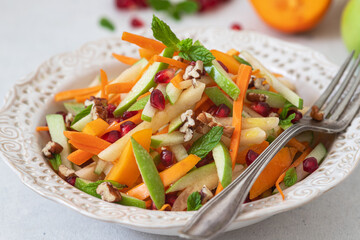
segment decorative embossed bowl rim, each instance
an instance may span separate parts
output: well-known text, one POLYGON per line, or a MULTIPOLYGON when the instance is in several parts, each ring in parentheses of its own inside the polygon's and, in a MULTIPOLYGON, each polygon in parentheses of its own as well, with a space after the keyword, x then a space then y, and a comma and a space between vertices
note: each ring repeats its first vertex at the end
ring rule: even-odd
MULTIPOLYGON (((107 203, 84 193, 69 185, 54 173, 41 155, 40 150, 45 142, 46 134, 36 132, 35 127, 44 123, 44 116, 61 108, 61 104, 56 103, 52 100, 55 93, 61 90, 80 87, 91 81, 98 72, 100 68, 104 68, 110 76, 114 76, 122 71, 126 67, 111 58, 111 52, 136 56, 137 52, 137 47, 124 42, 119 38, 111 38, 88 43, 76 51, 55 56, 42 64, 33 72, 20 81, 11 89, 6 98, 4 107, 0 110, 0 154, 5 161, 18 175, 24 184, 43 196, 67 206, 87 216, 101 220, 118 223, 124 226, 141 231, 159 234, 176 235, 179 228, 184 225, 195 212, 165 212, 153 211, 107 203)), ((322 54, 305 47, 268 37, 258 33, 245 31, 236 32, 222 29, 190 29, 183 36, 198 39, 209 48, 215 48, 226 51, 231 48, 246 50, 252 53, 274 72, 280 73, 292 80, 305 101, 305 105, 310 105, 317 97, 328 83, 337 70, 337 66, 328 61, 322 54)), ((237 229, 262 220, 275 214, 300 206, 314 199, 335 186, 347 177, 356 166, 359 160, 358 152, 360 141, 360 118, 356 117, 347 131, 337 136, 326 158, 317 171, 285 191, 286 200, 282 201, 281 197, 277 194, 261 200, 246 204, 244 211, 231 225, 228 230, 237 229)))

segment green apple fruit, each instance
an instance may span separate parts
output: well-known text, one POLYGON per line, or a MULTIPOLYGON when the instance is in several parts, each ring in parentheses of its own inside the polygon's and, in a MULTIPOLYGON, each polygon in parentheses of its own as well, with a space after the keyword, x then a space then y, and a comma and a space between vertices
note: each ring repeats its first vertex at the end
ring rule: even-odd
POLYGON ((351 51, 356 50, 355 57, 360 53, 360 0, 350 0, 347 4, 343 12, 341 22, 341 31, 342 37, 348 50, 351 51))
POLYGON ((232 163, 229 151, 225 145, 221 142, 219 142, 212 151, 213 156, 217 171, 219 179, 223 187, 224 188, 228 186, 231 183, 232 179, 232 163))

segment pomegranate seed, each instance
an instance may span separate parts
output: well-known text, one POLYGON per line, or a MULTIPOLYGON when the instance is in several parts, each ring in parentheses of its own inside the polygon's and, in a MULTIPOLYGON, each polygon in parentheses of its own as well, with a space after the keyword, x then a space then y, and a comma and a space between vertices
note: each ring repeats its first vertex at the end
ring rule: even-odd
POLYGON ((229 72, 228 68, 221 62, 221 61, 217 60, 217 61, 228 74, 229 72))
POLYGON ((116 0, 115 3, 116 7, 120 9, 127 9, 132 8, 136 6, 136 4, 134 0, 116 0))
POLYGON ((242 28, 240 24, 236 23, 235 23, 231 25, 231 29, 234 30, 238 31, 242 30, 242 28))
POLYGON ((125 135, 134 128, 136 127, 136 124, 130 121, 126 121, 128 122, 125 122, 120 125, 120 129, 121 137, 123 137, 125 135))
POLYGON ((173 153, 171 151, 167 150, 162 150, 160 154, 161 163, 166 167, 168 167, 172 165, 173 165, 174 161, 173 160, 173 153))
POLYGON ((146 8, 148 6, 146 0, 133 0, 136 4, 138 7, 142 8, 146 8))
POLYGON ((207 111, 209 113, 212 115, 213 115, 217 112, 218 108, 216 105, 212 105, 207 111))
POLYGON ((217 110, 214 115, 216 117, 222 118, 227 117, 228 117, 231 111, 231 109, 227 106, 224 104, 220 104, 217 109, 217 110))
POLYGON ((280 108, 275 108, 271 107, 271 112, 278 113, 279 109, 280 108))
POLYGON ((150 207, 150 210, 158 210, 154 202, 152 200, 152 203, 150 207))
POLYGON ((271 110, 269 105, 267 103, 263 102, 256 102, 251 105, 251 109, 252 109, 256 112, 260 114, 261 116, 266 117, 269 115, 271 110))
POLYGON ((144 23, 138 18, 132 18, 131 21, 131 26, 135 28, 139 28, 144 26, 144 23))
POLYGON ((67 113, 63 111, 59 111, 55 113, 58 114, 59 114, 63 116, 64 122, 66 119, 67 113))
POLYGON ((119 132, 115 130, 113 131, 111 131, 105 134, 101 137, 102 139, 111 143, 113 143, 117 141, 117 140, 121 138, 121 136, 120 132, 119 132))
POLYGON ((67 178, 66 181, 67 182, 71 185, 74 186, 77 178, 76 176, 74 176, 67 178))
POLYGON ((165 203, 169 204, 170 206, 174 206, 173 205, 177 198, 178 197, 176 193, 169 193, 171 194, 167 194, 165 199, 165 203))
POLYGON ((303 117, 302 113, 296 110, 289 110, 287 116, 289 116, 294 113, 295 113, 295 118, 292 120, 291 121, 292 123, 296 123, 297 122, 303 117))
POLYGON ((260 155, 258 154, 252 150, 249 150, 246 155, 246 163, 248 166, 256 160, 256 158, 260 155))
POLYGON ((171 69, 165 69, 158 72, 155 76, 154 81, 157 83, 169 83, 172 78, 173 78, 175 74, 175 70, 170 68, 171 69))
POLYGON ((251 201, 249 197, 249 195, 248 195, 245 200, 244 203, 252 202, 251 201))
POLYGON ((151 94, 150 99, 151 106, 152 106, 157 109, 162 110, 164 110, 165 106, 165 99, 163 94, 160 90, 156 89, 154 89, 151 94))
POLYGON ((317 159, 313 157, 312 157, 305 159, 303 163, 303 170, 309 173, 311 173, 318 169, 318 166, 317 159))
POLYGON ((196 62, 195 61, 191 61, 190 64, 191 66, 195 66, 196 64, 196 62))
POLYGON ((211 152, 207 155, 206 156, 206 157, 199 161, 196 165, 197 168, 201 167, 208 164, 213 161, 213 159, 212 152, 211 152))
POLYGON ((108 117, 107 122, 110 126, 113 122, 117 122, 117 123, 121 122, 122 119, 121 118, 117 118, 113 117, 114 118, 109 118, 108 117))
POLYGON ((114 118, 113 112, 115 111, 116 107, 116 106, 112 104, 108 104, 107 108, 108 118, 114 118))
POLYGON ((134 116, 139 112, 137 111, 126 111, 123 113, 122 120, 125 120, 130 118, 134 116))

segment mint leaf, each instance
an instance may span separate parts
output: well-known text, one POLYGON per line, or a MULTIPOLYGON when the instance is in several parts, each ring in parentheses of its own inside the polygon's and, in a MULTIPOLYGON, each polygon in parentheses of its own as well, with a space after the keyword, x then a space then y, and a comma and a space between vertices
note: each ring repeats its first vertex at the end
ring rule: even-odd
POLYGON ((189 38, 182 40, 177 44, 177 48, 178 47, 180 51, 185 52, 189 51, 193 44, 193 40, 189 38))
POLYGON ((148 0, 147 3, 154 9, 159 11, 164 10, 168 10, 170 8, 171 4, 168 0, 148 0))
POLYGON ((115 27, 113 23, 107 18, 103 17, 104 18, 101 18, 99 22, 100 26, 102 26, 102 27, 107 29, 111 31, 114 31, 115 29, 115 27))
POLYGON ((203 61, 204 64, 210 63, 211 61, 215 59, 215 58, 211 52, 209 50, 202 46, 192 46, 189 51, 189 53, 188 53, 191 58, 191 60, 196 61, 198 60, 203 61))
POLYGON ((202 159, 203 158, 220 142, 222 134, 223 134, 223 127, 217 126, 215 126, 207 133, 194 142, 190 149, 189 150, 189 154, 193 154, 196 155, 202 159))
POLYGON ((62 162, 60 154, 55 154, 54 158, 50 159, 49 158, 49 162, 54 170, 57 171, 59 170, 59 166, 63 163, 62 162))
POLYGON ((92 104, 90 105, 85 109, 79 113, 75 116, 73 121, 71 125, 72 126, 81 119, 89 114, 90 114, 92 108, 92 104))
POLYGON ((163 43, 168 47, 171 47, 177 50, 177 45, 180 41, 174 33, 166 23, 158 18, 154 15, 153 14, 152 24, 151 28, 152 28, 154 38, 155 38, 163 43))
POLYGON ((284 178, 284 182, 285 186, 289 187, 293 185, 297 182, 297 174, 295 168, 291 168, 287 170, 284 178))
POLYGON ((188 197, 187 202, 187 211, 195 211, 201 208, 202 207, 201 200, 201 196, 199 192, 194 192, 188 197))
POLYGON ((295 118, 296 114, 294 113, 290 115, 285 119, 279 121, 279 126, 284 130, 285 130, 291 126, 294 125, 290 122, 295 118))
POLYGON ((203 46, 199 40, 196 40, 193 45, 194 46, 203 46))
POLYGON ((291 107, 295 107, 294 105, 289 102, 286 102, 284 105, 283 109, 279 116, 280 119, 286 119, 288 112, 291 107))
POLYGON ((99 185, 104 182, 110 182, 114 187, 119 188, 125 188, 126 186, 115 181, 109 180, 100 180, 95 182, 91 182, 89 183, 79 178, 77 178, 75 182, 75 187, 76 187, 80 190, 88 194, 98 198, 102 198, 101 197, 100 195, 96 193, 96 190, 99 185))
POLYGON ((239 63, 247 65, 253 68, 251 64, 244 59, 238 56, 234 55, 233 58, 234 56, 235 60, 237 60, 239 63))

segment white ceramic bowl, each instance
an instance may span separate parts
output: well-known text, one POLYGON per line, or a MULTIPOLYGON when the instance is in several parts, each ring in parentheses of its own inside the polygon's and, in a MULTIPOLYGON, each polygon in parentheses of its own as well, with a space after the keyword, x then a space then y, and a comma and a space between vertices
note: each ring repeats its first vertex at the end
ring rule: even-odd
MULTIPOLYGON (((137 56, 137 47, 124 42, 119 38, 110 38, 88 43, 76 51, 55 56, 45 62, 31 74, 27 76, 16 84, 7 95, 6 102, 0 113, 0 152, 2 157, 6 162, 20 177, 24 184, 43 196, 67 206, 87 216, 105 221, 113 222, 139 231, 169 235, 176 235, 178 230, 187 222, 194 212, 158 212, 108 203, 86 194, 69 185, 54 173, 41 155, 41 149, 45 142, 47 137, 45 133, 37 133, 34 127, 44 124, 44 116, 62 108, 61 104, 55 103, 52 98, 56 92, 66 89, 82 87, 91 81, 102 67, 110 76, 114 76, 122 71, 126 67, 111 58, 111 52, 133 56, 137 56)), ((297 88, 299 94, 305 99, 305 105, 311 104, 323 90, 337 70, 337 66, 329 62, 322 54, 307 48, 265 36, 257 33, 244 31, 236 32, 222 29, 194 29, 181 36, 198 39, 209 48, 214 48, 226 51, 231 48, 250 51, 273 71, 284 75, 293 81, 297 88)), ((338 184, 348 176, 358 163, 359 159, 358 151, 360 142, 360 118, 356 117, 346 132, 338 135, 331 148, 327 157, 318 170, 305 179, 285 191, 286 201, 282 200, 279 194, 254 202, 246 204, 244 211, 230 226, 228 230, 240 228, 263 220, 273 215, 302 205, 314 199, 338 184)))

